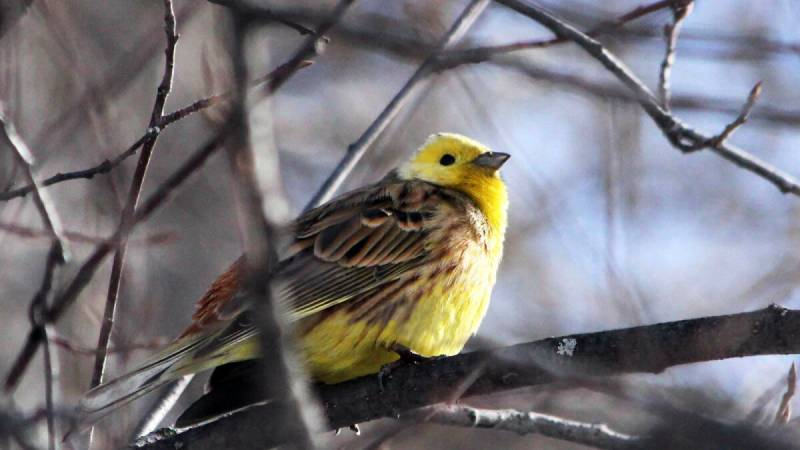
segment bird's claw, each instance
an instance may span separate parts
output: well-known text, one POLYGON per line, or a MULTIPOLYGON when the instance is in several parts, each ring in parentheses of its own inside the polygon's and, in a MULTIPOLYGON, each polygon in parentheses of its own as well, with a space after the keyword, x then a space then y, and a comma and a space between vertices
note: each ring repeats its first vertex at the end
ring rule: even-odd
POLYGON ((443 355, 439 356, 429 357, 424 356, 417 353, 402 344, 394 343, 389 346, 387 350, 395 352, 400 358, 383 366, 378 373, 378 382, 380 391, 383 392, 385 387, 384 381, 392 372, 400 367, 410 364, 416 365, 422 362, 437 359, 444 357, 443 355))

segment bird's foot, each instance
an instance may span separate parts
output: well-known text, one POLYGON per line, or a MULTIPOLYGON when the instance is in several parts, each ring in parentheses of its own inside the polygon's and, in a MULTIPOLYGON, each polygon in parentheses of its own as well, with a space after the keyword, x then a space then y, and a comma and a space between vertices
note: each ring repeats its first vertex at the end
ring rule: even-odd
POLYGON ((380 391, 383 391, 385 386, 384 382, 391 374, 395 370, 403 366, 411 364, 415 365, 425 361, 433 360, 445 357, 444 355, 429 357, 424 356, 417 353, 402 344, 394 343, 386 349, 393 352, 399 356, 399 359, 383 366, 378 373, 378 382, 380 391))

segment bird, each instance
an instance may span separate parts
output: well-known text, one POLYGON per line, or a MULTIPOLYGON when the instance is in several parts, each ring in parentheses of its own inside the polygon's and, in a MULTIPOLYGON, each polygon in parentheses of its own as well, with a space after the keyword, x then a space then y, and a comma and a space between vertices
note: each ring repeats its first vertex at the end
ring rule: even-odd
MULTIPOLYGON (((498 171, 511 155, 493 151, 477 141, 456 133, 437 133, 430 136, 411 158, 375 183, 347 192, 299 216, 290 226, 290 242, 271 274, 274 300, 281 303, 294 336, 299 357, 312 380, 329 385, 376 373, 408 353, 423 358, 454 355, 460 352, 469 338, 475 334, 488 308, 502 254, 507 221, 508 192, 498 171)), ((134 371, 93 388, 82 399, 78 408, 87 421, 94 422, 121 406, 173 380, 209 369, 259 358, 258 331, 250 315, 250 304, 243 282, 246 262, 243 256, 218 277, 198 303, 191 325, 176 339, 134 371)))

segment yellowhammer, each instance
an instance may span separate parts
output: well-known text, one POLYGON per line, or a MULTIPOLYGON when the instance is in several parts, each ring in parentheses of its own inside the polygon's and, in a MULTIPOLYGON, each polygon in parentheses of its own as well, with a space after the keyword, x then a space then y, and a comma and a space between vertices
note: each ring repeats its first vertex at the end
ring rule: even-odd
MULTIPOLYGON (((294 241, 275 270, 275 298, 286 306, 307 370, 315 381, 334 383, 377 372, 381 367, 398 359, 396 348, 404 348, 422 356, 454 355, 476 331, 486 311, 502 253, 507 217, 507 191, 497 171, 510 155, 491 151, 476 141, 455 134, 441 133, 433 135, 410 160, 378 182, 345 194, 300 216, 292 226, 294 241)), ((216 280, 199 304, 193 323, 179 338, 137 370, 95 388, 86 395, 80 407, 94 419, 176 378, 229 363, 258 357, 257 330, 240 315, 245 314, 246 294, 240 291, 243 266, 241 259, 216 280)))

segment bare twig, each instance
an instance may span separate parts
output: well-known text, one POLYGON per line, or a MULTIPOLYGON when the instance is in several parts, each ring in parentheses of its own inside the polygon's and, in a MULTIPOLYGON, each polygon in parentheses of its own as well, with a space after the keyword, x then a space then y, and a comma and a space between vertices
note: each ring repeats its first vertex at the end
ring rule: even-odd
POLYGON ((460 39, 469 29, 478 17, 488 5, 489 0, 472 0, 456 20, 450 29, 442 38, 438 46, 437 51, 426 59, 359 138, 349 146, 345 155, 340 161, 335 169, 308 203, 305 209, 309 209, 330 199, 354 167, 410 98, 422 80, 435 71, 438 54, 451 46, 460 39))
POLYGON ((712 138, 691 128, 663 109, 653 94, 626 65, 600 43, 542 9, 522 0, 494 0, 542 24, 558 36, 573 41, 591 56, 600 62, 632 92, 640 105, 662 131, 673 146, 684 152, 691 152, 706 147, 741 168, 751 172, 772 183, 782 192, 800 196, 800 183, 793 177, 766 162, 739 148, 726 143, 709 147, 712 138))
POLYGON ((58 257, 62 263, 68 259, 68 253, 64 244, 62 235, 61 222, 55 211, 49 196, 40 189, 40 185, 34 176, 31 167, 33 163, 33 156, 26 144, 17 134, 13 125, 5 117, 5 113, 0 109, 0 139, 9 147, 14 158, 22 169, 24 175, 29 184, 34 195, 34 201, 43 223, 58 252, 58 257))
MULTIPOLYGON (((562 37, 551 38, 551 39, 524 41, 514 43, 491 46, 484 46, 461 49, 450 50, 442 53, 437 61, 437 70, 443 70, 466 64, 475 64, 485 62, 502 55, 519 51, 541 48, 545 48, 570 41, 562 37)), ((646 5, 637 7, 630 11, 619 16, 616 20, 602 23, 585 33, 591 37, 596 37, 621 28, 630 22, 672 6, 673 0, 662 0, 646 5)))
MULTIPOLYGON (((698 362, 767 354, 795 354, 800 352, 800 341, 794 338, 800 331, 800 311, 773 306, 755 312, 701 318, 614 330, 550 338, 539 341, 426 361, 397 368, 385 380, 381 387, 373 375, 334 385, 319 385, 318 394, 331 430, 384 417, 395 417, 413 409, 448 401, 453 391, 479 368, 479 374, 464 395, 469 396, 481 395, 566 380, 589 381, 626 373, 659 373, 669 367, 698 362), (563 351, 566 346, 572 349, 571 354, 563 351)), ((274 404, 261 403, 215 421, 177 432, 169 429, 139 441, 144 449, 173 449, 178 446, 210 450, 243 435, 260 442, 265 448, 287 442, 287 432, 271 424, 275 413, 274 404)), ((260 400, 254 396, 254 404, 260 400)))
MULTIPOLYGON (((80 346, 63 337, 57 336, 49 336, 47 341, 71 353, 87 356, 96 356, 97 352, 97 348, 92 348, 80 346)), ((107 354, 124 354, 139 350, 155 350, 163 347, 167 342, 163 339, 155 339, 149 342, 137 343, 119 347, 111 347, 107 350, 107 354)))
MULTIPOLYGON (((259 92, 258 98, 262 99, 271 95, 299 70, 312 64, 311 58, 319 54, 321 49, 320 42, 325 40, 324 36, 339 20, 354 0, 342 0, 330 15, 321 21, 316 32, 309 36, 291 58, 285 63, 279 66, 267 75, 254 80, 249 86, 256 87, 266 84, 259 92)), ((246 76, 235 86, 234 91, 205 99, 167 116, 171 120, 178 120, 186 115, 225 100, 244 98, 247 84, 246 76)), ((151 431, 146 429, 158 420, 159 412, 167 412, 188 384, 191 374, 181 382, 170 385, 157 409, 150 414, 136 431, 151 431)), ((241 5, 225 5, 230 7, 235 15, 241 17, 245 15, 249 18, 252 11, 248 8, 243 11, 237 8, 241 5)), ((304 398, 303 387, 298 380, 292 387, 293 391, 288 394, 304 398)), ((295 421, 293 425, 299 426, 298 435, 306 436, 305 423, 301 421, 295 421)), ((280 397, 286 396, 288 392, 282 392, 280 397)), ((295 417, 292 413, 286 417, 295 417)), ((261 283, 266 283, 262 278, 261 283)))
MULTIPOLYGON (((47 325, 42 323, 44 312, 47 306, 47 300, 52 286, 52 282, 56 267, 61 261, 62 256, 61 249, 57 241, 54 238, 49 252, 41 285, 30 304, 29 317, 32 326, 36 326, 42 324, 42 331, 43 339, 47 341, 47 325)), ((43 355, 44 365, 45 391, 45 397, 47 417, 46 417, 48 433, 48 449, 53 450, 56 448, 56 438, 53 395, 53 364, 50 346, 45 341, 43 355)))
MULTIPOLYGON (((57 265, 64 263, 68 258, 68 252, 65 247, 60 220, 51 204, 49 197, 40 189, 39 185, 32 172, 33 156, 23 140, 18 136, 12 124, 6 120, 4 112, 0 110, 0 136, 22 168, 25 177, 32 187, 34 195, 34 201, 42 221, 51 240, 51 244, 46 263, 43 279, 39 289, 30 303, 29 318, 32 328, 39 328, 43 339, 47 340, 47 328, 44 322, 44 313, 47 307, 47 299, 50 293, 53 278, 57 265)), ((48 435, 48 448, 52 450, 56 449, 54 408, 53 399, 53 376, 52 359, 49 345, 45 344, 43 355, 44 365, 46 416, 48 435)))
MULTIPOLYGON (((0 230, 22 238, 33 239, 49 239, 51 235, 45 230, 41 230, 15 224, 0 221, 0 230)), ((150 246, 167 244, 179 239, 179 234, 174 231, 163 231, 154 233, 138 238, 133 239, 129 241, 130 245, 150 246)), ((99 244, 103 242, 105 238, 74 231, 64 230, 63 235, 65 241, 83 244, 99 244)))
POLYGON ((708 145, 715 148, 718 148, 723 145, 728 138, 741 126, 747 121, 756 102, 760 96, 762 87, 762 82, 758 81, 751 90, 745 103, 742 108, 740 113, 733 122, 727 125, 719 135, 712 137, 708 145))
MULTIPOLYGON (((127 201, 122 213, 118 230, 115 234, 118 239, 112 266, 105 307, 97 344, 98 352, 96 356, 90 387, 95 387, 102 383, 104 376, 110 339, 114 323, 117 302, 119 294, 127 251, 127 240, 129 236, 147 171, 158 138, 157 134, 144 142, 137 166, 135 170, 128 194, 127 201)), ((172 83, 174 72, 175 50, 178 38, 175 15, 173 8, 172 0, 164 0, 164 16, 166 41, 164 74, 157 89, 157 93, 149 122, 148 129, 158 127, 163 116, 166 100, 172 88, 172 83)), ((93 433, 93 427, 90 433, 90 449, 92 445, 91 437, 93 433)))
POLYGON ((664 34, 666 42, 666 49, 664 58, 661 65, 659 79, 659 95, 662 107, 669 112, 670 108, 670 83, 671 69, 674 63, 675 58, 675 54, 678 38, 683 21, 691 12, 693 8, 693 0, 674 0, 670 6, 673 13, 673 22, 664 26, 664 34))
POLYGON ((484 428, 514 432, 521 435, 532 434, 539 434, 560 440, 577 443, 603 449, 641 449, 650 448, 642 438, 621 433, 610 429, 607 425, 574 421, 550 415, 508 409, 498 410, 479 409, 461 405, 437 405, 410 412, 409 416, 401 416, 401 418, 410 418, 443 425, 477 428, 484 428))
MULTIPOLYGON (((106 174, 134 155, 145 143, 159 135, 169 126, 195 113, 217 105, 229 99, 231 95, 230 91, 200 99, 171 113, 163 115, 156 126, 150 128, 129 147, 111 160, 106 160, 95 166, 81 170, 57 174, 45 179, 41 182, 41 186, 49 186, 63 182, 80 179, 92 179, 95 175, 106 174)), ((0 202, 22 197, 33 191, 33 186, 29 184, 18 188, 0 192, 0 202)), ((286 63, 276 68, 267 74, 253 81, 252 87, 256 88, 266 83, 276 75, 285 71, 286 63)), ((310 66, 312 61, 303 61, 298 70, 310 66)))
MULTIPOLYGON (((284 329, 286 321, 281 310, 273 303, 270 286, 272 266, 277 260, 276 243, 279 229, 288 218, 270 214, 265 215, 262 206, 265 201, 276 211, 287 203, 280 192, 280 181, 274 177, 262 197, 255 169, 255 160, 251 149, 246 101, 248 76, 244 42, 251 25, 243 15, 234 9, 234 39, 231 53, 235 78, 235 91, 233 106, 228 122, 234 130, 228 150, 229 161, 237 194, 241 233, 244 238, 246 269, 244 289, 253 299, 251 303, 259 333, 262 380, 259 384, 263 395, 273 400, 279 408, 274 420, 291 433, 291 440, 297 448, 314 449, 314 433, 318 427, 315 404, 307 392, 305 377, 294 368, 300 367, 293 360, 288 334, 284 329)), ((354 0, 341 0, 331 14, 303 44, 282 70, 269 80, 262 96, 268 96, 285 83, 308 59, 319 52, 318 46, 323 34, 337 23, 352 4, 354 0)), ((240 439, 238 444, 226 443, 240 448, 262 448, 261 441, 240 439)), ((277 164, 277 153, 272 160, 277 164)))
POLYGON ((797 373, 795 364, 792 362, 787 376, 786 385, 786 390, 782 398, 774 420, 775 424, 787 424, 791 417, 791 400, 795 394, 797 381, 797 373))
MULTIPOLYGON (((210 156, 214 154, 227 138, 229 132, 228 128, 224 128, 199 149, 148 197, 134 216, 131 228, 147 219, 157 209, 164 204, 174 190, 182 184, 203 165, 210 156)), ((44 316, 44 323, 54 323, 58 321, 66 310, 71 306, 88 283, 105 258, 115 248, 119 235, 119 230, 114 235, 99 245, 82 266, 64 290, 56 297, 44 316)), ((16 387, 43 339, 41 324, 32 328, 28 335, 24 344, 6 377, 4 387, 6 393, 12 392, 16 387)))

